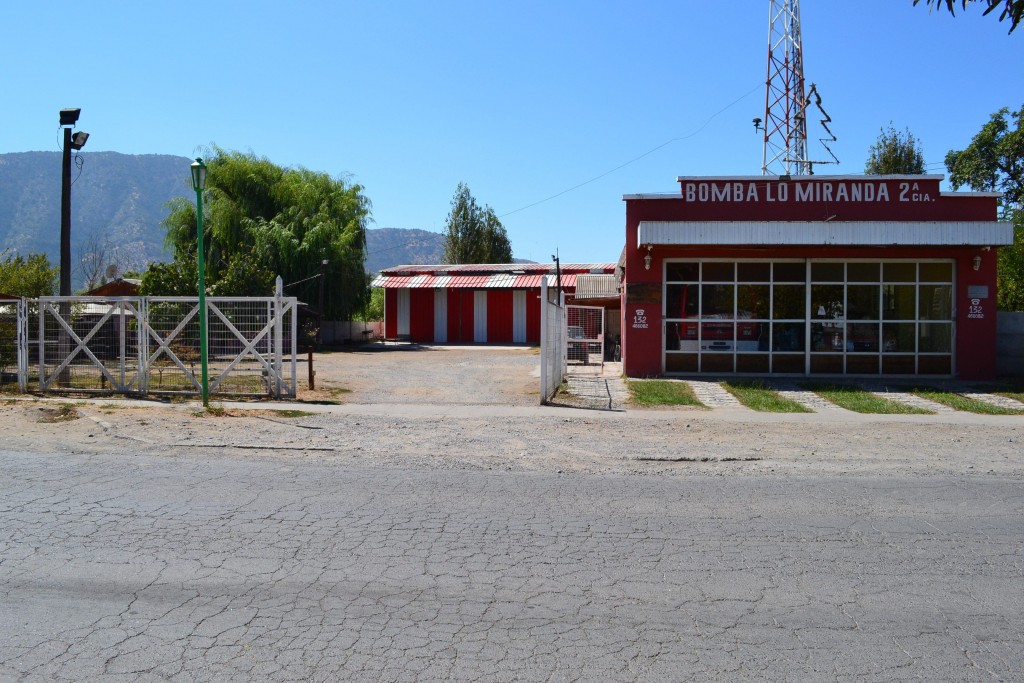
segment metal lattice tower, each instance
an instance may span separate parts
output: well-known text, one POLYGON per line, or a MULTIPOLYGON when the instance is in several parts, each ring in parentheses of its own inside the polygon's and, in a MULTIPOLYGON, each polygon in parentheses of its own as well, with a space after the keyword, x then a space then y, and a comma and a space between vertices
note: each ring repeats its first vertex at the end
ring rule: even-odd
POLYGON ((799 6, 799 0, 770 0, 769 34, 762 170, 763 175, 805 175, 811 173, 807 153, 806 98, 805 94, 799 6))

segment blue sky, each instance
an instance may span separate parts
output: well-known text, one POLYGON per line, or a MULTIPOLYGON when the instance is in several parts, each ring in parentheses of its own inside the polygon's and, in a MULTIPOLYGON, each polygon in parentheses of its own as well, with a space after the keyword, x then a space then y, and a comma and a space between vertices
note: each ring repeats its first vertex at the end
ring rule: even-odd
MULTIPOLYGON (((63 107, 82 107, 78 128, 92 135, 84 151, 194 155, 210 143, 350 179, 363 186, 373 205, 373 227, 418 228, 441 232, 457 183, 466 182, 479 202, 492 206, 508 230, 515 256, 545 262, 557 248, 565 262, 614 261, 625 238, 623 194, 678 191, 677 175, 759 175, 762 144, 750 121, 764 112, 769 0, 610 2, 472 2, 224 1, 135 2, 21 2, 5 7, 5 106, 0 108, 0 152, 58 150, 57 112, 63 107)), ((907 127, 920 139, 931 170, 942 174, 945 152, 965 147, 994 110, 1024 105, 1024 27, 1007 36, 1007 25, 973 7, 952 17, 905 0, 804 0, 801 7, 806 81, 816 83, 831 118, 840 166, 818 167, 817 173, 858 174, 882 126, 907 127)))

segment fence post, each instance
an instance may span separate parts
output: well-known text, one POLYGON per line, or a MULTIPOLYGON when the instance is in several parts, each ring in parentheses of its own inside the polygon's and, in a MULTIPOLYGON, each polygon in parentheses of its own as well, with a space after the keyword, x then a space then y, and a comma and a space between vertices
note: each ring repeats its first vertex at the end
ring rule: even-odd
POLYGON ((149 363, 149 326, 150 322, 149 311, 149 297, 141 297, 137 303, 137 349, 137 380, 139 391, 144 394, 148 393, 150 368, 149 363))
POLYGON ((45 323, 44 314, 45 304, 42 298, 38 299, 39 321, 38 348, 39 346, 39 376, 40 390, 46 389, 45 376, 45 370, 46 366, 45 355, 45 323))
POLYGON ((16 319, 17 371, 19 392, 23 393, 27 392, 28 376, 28 307, 26 299, 22 297, 18 302, 16 319))
POLYGON ((275 339, 274 368, 275 372, 274 385, 274 397, 280 398, 282 391, 281 373, 282 369, 283 333, 283 313, 282 308, 283 286, 283 278, 279 275, 276 280, 275 286, 274 319, 275 339))

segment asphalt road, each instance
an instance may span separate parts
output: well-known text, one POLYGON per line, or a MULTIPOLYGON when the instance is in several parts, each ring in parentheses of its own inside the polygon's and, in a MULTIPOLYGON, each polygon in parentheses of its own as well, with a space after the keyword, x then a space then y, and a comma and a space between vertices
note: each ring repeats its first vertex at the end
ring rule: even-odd
POLYGON ((0 452, 0 679, 35 681, 351 680, 356 681, 1010 681, 1024 678, 1024 482, 1019 477, 979 475, 802 476, 798 475, 690 476, 468 470, 228 455, 212 451, 176 456, 0 452))

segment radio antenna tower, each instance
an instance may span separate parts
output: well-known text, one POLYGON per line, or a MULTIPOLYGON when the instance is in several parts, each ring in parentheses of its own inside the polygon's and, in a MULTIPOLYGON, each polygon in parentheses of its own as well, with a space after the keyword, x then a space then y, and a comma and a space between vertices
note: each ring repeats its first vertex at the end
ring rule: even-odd
POLYGON ((770 0, 769 34, 762 170, 763 175, 805 175, 811 172, 807 155, 806 98, 805 93, 799 4, 799 0, 770 0))

